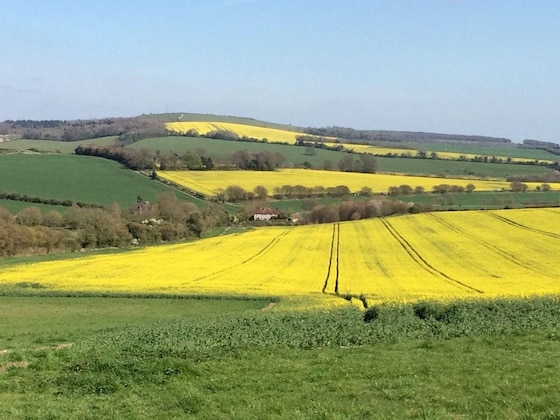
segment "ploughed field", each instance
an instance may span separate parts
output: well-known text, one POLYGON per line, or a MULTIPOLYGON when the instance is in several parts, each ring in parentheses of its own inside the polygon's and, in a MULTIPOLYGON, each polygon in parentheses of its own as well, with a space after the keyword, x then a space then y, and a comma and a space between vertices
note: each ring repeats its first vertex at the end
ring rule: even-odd
POLYGON ((385 302, 405 302, 427 299, 445 300, 482 297, 523 296, 560 293, 560 265, 555 257, 560 254, 560 209, 525 209, 477 212, 431 213, 330 224, 258 228, 247 232, 205 239, 194 242, 146 248, 124 253, 86 256, 72 259, 6 266, 0 274, 0 284, 4 288, 30 287, 44 291, 52 290, 67 291, 256 296, 290 298, 299 305, 345 304, 343 299, 334 299, 334 295, 360 298, 368 303, 385 302))

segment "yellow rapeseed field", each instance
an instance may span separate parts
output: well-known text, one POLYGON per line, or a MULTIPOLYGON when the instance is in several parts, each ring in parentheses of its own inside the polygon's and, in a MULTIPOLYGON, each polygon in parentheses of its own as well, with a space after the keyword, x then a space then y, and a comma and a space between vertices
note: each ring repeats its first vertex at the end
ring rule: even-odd
MULTIPOLYGON (((392 186, 408 185, 412 187, 421 186, 427 191, 431 191, 435 185, 445 184, 465 186, 470 183, 476 186, 476 191, 490 191, 504 189, 509 189, 509 182, 497 180, 486 180, 451 178, 444 178, 383 174, 373 174, 297 169, 283 169, 276 171, 203 171, 158 171, 159 176, 207 195, 214 195, 231 185, 237 185, 248 191, 252 191, 258 185, 265 186, 271 196, 275 187, 280 187, 284 185, 302 185, 306 187, 313 187, 317 186, 330 187, 345 185, 353 192, 357 192, 363 187, 370 187, 375 193, 386 192, 392 186)), ((534 189, 539 183, 527 183, 530 189, 534 189)), ((553 189, 560 189, 560 184, 550 184, 553 189)))
MULTIPOLYGON (((166 128, 170 131, 182 134, 194 129, 200 135, 219 130, 223 130, 232 132, 243 138, 243 136, 260 140, 265 139, 271 143, 279 142, 292 144, 296 142, 297 137, 302 135, 309 136, 311 135, 300 132, 256 126, 245 124, 221 122, 170 122, 165 124, 166 128)), ((341 146, 359 153, 370 153, 375 155, 398 154, 396 155, 407 154, 414 157, 419 151, 415 149, 404 149, 383 147, 361 144, 355 144, 340 142, 328 142, 324 144, 332 147, 341 146)), ((457 160, 463 157, 467 159, 471 159, 477 156, 484 156, 484 154, 477 155, 468 153, 440 152, 436 151, 437 155, 440 159, 448 159, 457 160)), ((534 161, 534 159, 522 158, 511 158, 512 162, 527 162, 534 161)), ((549 163, 553 163, 553 160, 542 160, 539 162, 549 163)), ((505 161, 508 158, 501 156, 495 156, 505 161)), ((425 153, 429 155, 433 152, 429 150, 425 153)), ((335 140, 335 138, 327 137, 329 139, 335 140)))
POLYGON ((560 209, 527 209, 478 212, 433 213, 320 225, 259 228, 244 233, 205 239, 194 242, 141 249, 122 254, 94 255, 71 259, 12 266, 0 272, 0 284, 38 283, 48 290, 191 294, 213 294, 267 296, 277 296, 301 303, 322 301, 332 305, 334 293, 366 297, 368 301, 411 301, 425 298, 446 299, 478 297, 523 296, 538 294, 560 293, 560 264, 555 256, 560 255, 560 209))
POLYGON ((278 142, 294 144, 298 135, 306 135, 303 133, 292 131, 234 123, 216 122, 172 122, 164 124, 168 130, 179 133, 185 133, 190 130, 194 130, 201 134, 206 134, 213 131, 222 130, 234 132, 240 137, 244 136, 261 140, 266 138, 269 143, 278 142))

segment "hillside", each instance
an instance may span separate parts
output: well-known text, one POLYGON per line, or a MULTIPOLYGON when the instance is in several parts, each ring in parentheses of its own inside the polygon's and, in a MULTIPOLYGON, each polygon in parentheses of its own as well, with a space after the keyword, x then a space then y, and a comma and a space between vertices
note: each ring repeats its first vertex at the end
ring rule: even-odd
POLYGON ((0 154, 0 192, 7 193, 13 193, 46 199, 66 200, 90 204, 109 205, 116 201, 123 209, 128 209, 136 203, 138 197, 152 201, 158 193, 167 192, 172 192, 185 200, 192 201, 200 204, 200 200, 195 199, 188 195, 177 192, 169 187, 153 181, 148 178, 127 169, 115 162, 100 158, 69 155, 47 154, 0 154))
MULTIPOLYGON (((146 114, 135 117, 80 120, 8 120, 0 123, 0 136, 10 139, 21 138, 72 141, 89 139, 106 136, 118 136, 128 141, 164 133, 164 123, 186 123, 190 122, 209 123, 236 124, 279 130, 323 137, 338 138, 349 143, 374 144, 386 143, 397 144, 438 143, 491 145, 503 147, 517 146, 510 139, 476 135, 380 130, 359 130, 347 127, 305 127, 259 120, 254 118, 208 114, 176 112, 178 113, 146 114)), ((524 146, 545 149, 559 147, 555 143, 526 140, 524 146)))

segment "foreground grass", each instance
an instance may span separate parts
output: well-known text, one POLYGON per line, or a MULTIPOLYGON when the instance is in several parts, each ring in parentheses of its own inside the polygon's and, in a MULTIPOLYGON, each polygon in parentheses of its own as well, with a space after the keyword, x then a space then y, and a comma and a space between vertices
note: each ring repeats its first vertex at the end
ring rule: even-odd
MULTIPOLYGON (((8 371, 0 381, 0 416, 14 418, 235 418, 243 419, 282 418, 557 418, 560 414, 557 403, 560 392, 559 363, 556 357, 560 351, 560 342, 539 333, 486 338, 461 338, 445 341, 414 341, 402 343, 384 343, 353 348, 295 349, 246 349, 230 354, 219 353, 201 360, 185 359, 154 359, 152 365, 160 368, 160 374, 151 381, 127 384, 117 393, 105 393, 93 382, 89 388, 79 382, 80 371, 58 372, 47 363, 8 371)), ((103 374, 99 373, 98 379, 102 384, 103 374)))
POLYGON ((240 314, 142 324, 103 332, 80 341, 70 348, 12 352, 0 355, 0 418, 23 418, 371 418, 558 418, 560 414, 557 403, 560 394, 559 359, 560 345, 558 300, 552 297, 522 301, 504 300, 461 302, 446 304, 427 302, 397 307, 382 305, 371 308, 364 319, 363 313, 351 308, 336 311, 268 312, 257 311, 240 314))
POLYGON ((79 339, 84 339, 96 334, 103 330, 142 325, 147 322, 171 320, 238 312, 263 308, 268 302, 258 301, 222 300, 164 299, 146 299, 79 297, 74 298, 29 296, 25 297, 0 296, 0 350, 72 342, 79 339))

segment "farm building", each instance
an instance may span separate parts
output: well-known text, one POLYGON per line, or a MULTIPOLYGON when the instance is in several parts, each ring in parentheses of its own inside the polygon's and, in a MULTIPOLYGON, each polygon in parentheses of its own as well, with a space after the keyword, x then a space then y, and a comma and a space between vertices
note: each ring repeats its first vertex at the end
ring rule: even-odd
POLYGON ((273 219, 279 218, 281 216, 281 212, 279 210, 275 209, 267 208, 263 207, 256 210, 252 215, 252 220, 267 221, 273 219))

